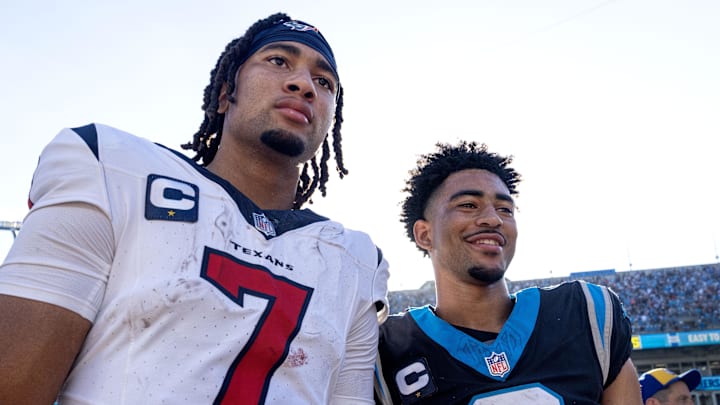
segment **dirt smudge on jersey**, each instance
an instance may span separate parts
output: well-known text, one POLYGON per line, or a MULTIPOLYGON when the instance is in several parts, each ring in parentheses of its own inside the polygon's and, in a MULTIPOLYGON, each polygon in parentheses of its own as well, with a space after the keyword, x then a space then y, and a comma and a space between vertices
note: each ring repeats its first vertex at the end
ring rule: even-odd
POLYGON ((299 367, 308 364, 308 356, 301 347, 297 349, 291 349, 284 363, 284 366, 292 368, 293 367, 299 367))

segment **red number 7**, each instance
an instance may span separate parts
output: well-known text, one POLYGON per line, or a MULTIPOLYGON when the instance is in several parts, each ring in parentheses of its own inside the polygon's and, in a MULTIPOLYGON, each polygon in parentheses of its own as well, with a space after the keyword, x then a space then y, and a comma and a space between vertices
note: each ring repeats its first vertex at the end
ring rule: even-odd
POLYGON ((205 248, 201 276, 210 282, 238 305, 243 306, 243 298, 246 294, 260 297, 269 301, 266 308, 246 345, 242 349, 227 372, 221 389, 213 404, 258 404, 264 402, 271 377, 274 372, 282 363, 288 354, 290 343, 297 334, 309 302, 313 289, 274 274, 264 267, 243 262, 221 251, 205 248))

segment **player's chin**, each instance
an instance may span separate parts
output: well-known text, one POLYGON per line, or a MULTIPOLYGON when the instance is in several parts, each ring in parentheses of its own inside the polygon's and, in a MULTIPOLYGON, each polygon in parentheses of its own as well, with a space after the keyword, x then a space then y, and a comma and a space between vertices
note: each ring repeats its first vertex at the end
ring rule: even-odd
POLYGON ((267 146, 271 149, 283 155, 293 158, 298 157, 305 153, 306 147, 304 140, 296 134, 290 131, 277 129, 274 129, 263 132, 260 139, 267 146))
POLYGON ((473 278, 486 284, 492 284, 504 279, 505 272, 505 268, 501 266, 474 266, 468 269, 468 274, 473 278))

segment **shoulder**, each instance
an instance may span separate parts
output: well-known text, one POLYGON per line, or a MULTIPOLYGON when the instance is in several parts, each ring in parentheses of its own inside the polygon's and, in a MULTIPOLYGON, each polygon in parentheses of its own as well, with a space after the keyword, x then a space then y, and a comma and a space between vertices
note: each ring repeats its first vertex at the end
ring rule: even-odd
POLYGON ((540 288, 541 295, 543 303, 548 304, 552 303, 565 306, 569 309, 581 311, 590 314, 606 314, 603 316, 610 316, 612 312, 626 318, 622 302, 618 296, 612 289, 607 286, 588 282, 581 280, 567 281, 551 287, 540 288))
POLYGON ((599 297, 608 291, 607 287, 601 285, 595 284, 580 280, 574 280, 570 281, 566 281, 552 286, 538 288, 542 296, 548 298, 567 299, 584 297, 589 298, 593 296, 599 297))
POLYGON ((345 247, 349 258, 362 269, 366 269, 369 271, 360 271, 366 275, 360 277, 366 280, 370 295, 376 310, 377 319, 381 324, 385 322, 390 310, 387 296, 388 292, 387 282, 390 276, 389 271, 389 265, 382 252, 375 244, 367 234, 357 231, 345 229, 343 240, 347 241, 345 247))
POLYGON ((333 265, 338 267, 342 274, 357 283, 357 291, 366 305, 374 305, 378 321, 384 322, 389 312, 389 307, 387 295, 387 283, 390 276, 389 271, 389 265, 382 252, 366 233, 349 229, 337 222, 328 220, 313 223, 298 230, 316 243, 322 255, 328 259, 332 257, 339 262, 333 265))
POLYGON ((429 307, 425 307, 417 308, 410 308, 409 310, 394 314, 388 316, 387 323, 383 327, 390 328, 394 326, 406 324, 411 321, 412 317, 410 313, 410 310, 417 311, 425 311, 429 307))
POLYGON ((616 293, 607 286, 593 283, 581 280, 577 280, 566 283, 572 286, 573 290, 576 294, 582 294, 589 305, 598 308, 602 308, 616 306, 622 307, 621 301, 616 293))
POLYGON ((547 294, 571 294, 581 292, 582 288, 581 281, 577 280, 570 281, 564 281, 558 284, 546 287, 538 287, 539 290, 547 294))
POLYGON ((41 160, 46 159, 57 163, 70 160, 107 161, 116 158, 118 154, 123 154, 122 160, 129 164, 128 157, 144 155, 148 153, 157 153, 164 148, 148 140, 129 133, 103 124, 92 123, 84 126, 72 128, 64 128, 47 144, 41 155, 41 160))
POLYGON ((147 139, 113 127, 106 125, 97 123, 93 123, 85 126, 69 129, 74 133, 81 138, 96 155, 103 160, 113 157, 118 154, 125 155, 133 155, 156 154, 160 152, 165 148, 147 139))
POLYGON ((349 252, 351 252, 355 255, 368 259, 367 265, 374 267, 378 267, 384 259, 383 251, 374 243, 369 235, 363 232, 347 229, 345 231, 345 237, 348 242, 347 248, 349 252))
POLYGON ((592 311, 596 299, 599 306, 603 306, 605 295, 601 292, 606 288, 594 285, 588 286, 586 282, 576 281, 569 281, 546 287, 533 287, 518 291, 516 294, 518 298, 518 304, 523 302, 523 296, 537 295, 541 313, 548 314, 564 314, 563 316, 569 316, 575 319, 581 319, 586 317, 589 310, 592 311))
POLYGON ((118 143, 123 144, 129 142, 133 143, 144 142, 151 142, 133 134, 111 126, 99 123, 90 123, 86 125, 75 127, 70 127, 62 129, 57 137, 75 137, 84 142, 90 150, 97 150, 98 143, 109 144, 118 143))
POLYGON ((361 266, 375 269, 387 264, 382 251, 373 241, 367 233, 347 228, 340 223, 332 220, 317 223, 319 235, 320 239, 330 244, 335 245, 344 251, 349 258, 361 266))
POLYGON ((123 173, 138 177, 143 174, 147 175, 150 166, 177 167, 178 159, 177 154, 147 140, 109 126, 94 123, 80 127, 63 129, 46 145, 41 154, 33 176, 29 198, 32 206, 42 200, 41 206, 65 202, 85 202, 103 207, 107 205, 107 192, 104 191, 109 173, 123 173))
POLYGON ((385 322, 380 326, 381 330, 381 340, 386 340, 390 338, 405 340, 404 339, 408 336, 417 328, 417 324, 412 316, 411 311, 419 315, 430 311, 429 306, 417 308, 411 308, 400 313, 396 313, 388 316, 385 322))

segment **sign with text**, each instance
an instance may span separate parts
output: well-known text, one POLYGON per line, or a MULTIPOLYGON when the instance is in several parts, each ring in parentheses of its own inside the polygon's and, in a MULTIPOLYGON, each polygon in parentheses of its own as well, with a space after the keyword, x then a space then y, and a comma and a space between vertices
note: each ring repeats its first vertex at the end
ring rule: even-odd
POLYGON ((720 330, 709 330, 705 331, 681 332, 674 333, 658 334, 632 335, 632 341, 633 349, 638 350, 664 348, 712 345, 716 345, 720 344, 720 330))

